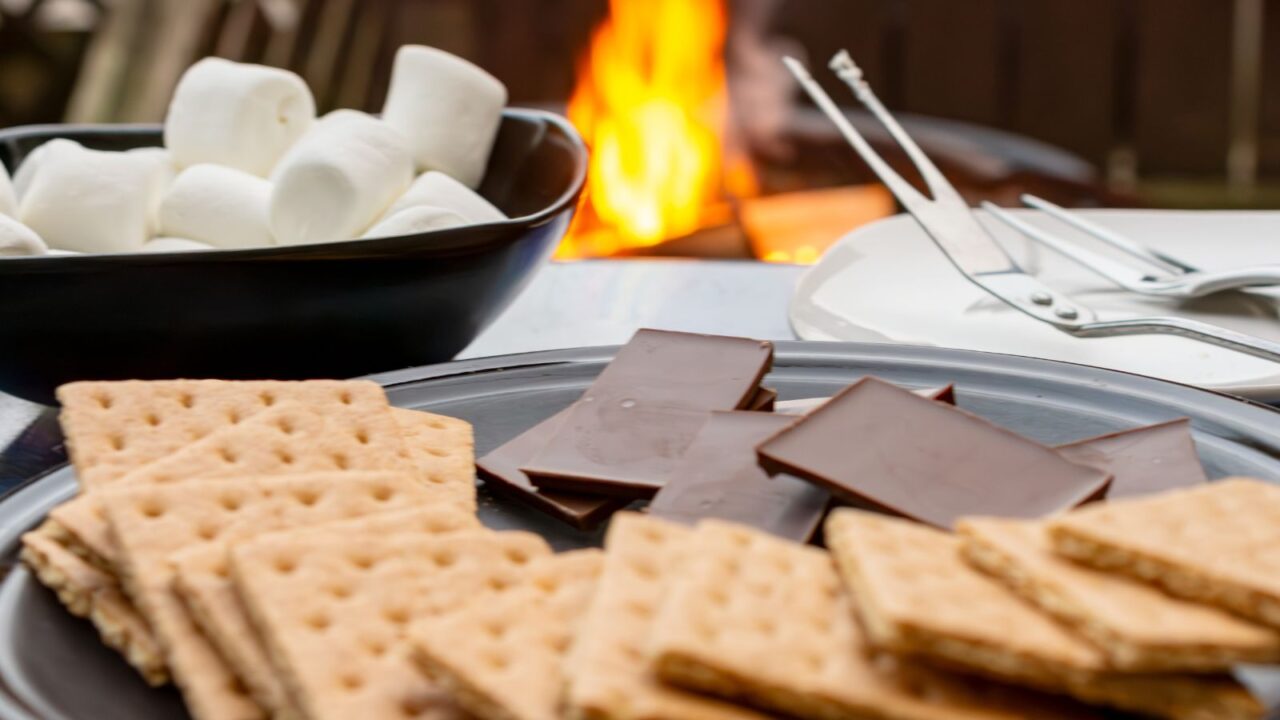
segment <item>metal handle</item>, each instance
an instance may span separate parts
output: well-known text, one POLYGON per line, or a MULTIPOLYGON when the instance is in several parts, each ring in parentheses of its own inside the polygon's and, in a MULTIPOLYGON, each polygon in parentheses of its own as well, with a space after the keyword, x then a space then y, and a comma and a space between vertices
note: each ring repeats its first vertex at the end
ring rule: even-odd
POLYGON ((1192 296, 1197 297, 1231 289, 1239 289, 1258 286, 1272 286, 1280 284, 1280 265, 1271 264, 1220 271, 1203 271, 1198 276, 1187 276, 1192 296))
POLYGON ((1148 263, 1164 273, 1175 275, 1197 271, 1196 268, 1168 255, 1149 248, 1046 200, 1030 194, 1021 194, 1020 199, 1026 205, 1040 210, 1056 218, 1061 221, 1101 240, 1139 260, 1148 263))
POLYGON ((1059 325, 1059 328, 1077 337, 1101 337, 1134 335, 1165 334, 1186 337, 1275 362, 1280 362, 1280 344, 1261 338, 1203 322, 1173 317, 1153 317, 1128 320, 1102 321, 1069 326, 1059 325))
POLYGON ((1108 257, 1085 249, 1022 220, 989 201, 984 201, 981 206, 986 212, 996 219, 1013 228, 1032 241, 1046 246, 1074 262, 1124 288, 1137 292, 1148 292, 1144 273, 1108 257))

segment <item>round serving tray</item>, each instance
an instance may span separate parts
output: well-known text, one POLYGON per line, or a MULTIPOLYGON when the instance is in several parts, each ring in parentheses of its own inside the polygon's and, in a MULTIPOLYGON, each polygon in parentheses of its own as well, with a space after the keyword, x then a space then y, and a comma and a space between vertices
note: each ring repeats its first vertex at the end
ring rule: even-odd
MULTIPOLYGON (((959 406, 1042 442, 1061 443, 1124 428, 1190 416, 1201 459, 1210 477, 1247 475, 1280 482, 1280 414, 1268 407, 1224 395, 1114 371, 1026 358, 933 348, 878 345, 779 342, 774 367, 766 382, 786 399, 829 395, 868 373, 908 387, 934 387, 955 382, 959 406)), ((53 595, 16 564, 0 587, 0 717, 55 720, 136 720, 186 717, 181 702, 173 689, 152 690, 115 654, 101 645, 89 624, 66 613, 53 595)), ((614 355, 616 348, 591 348, 470 360, 386 373, 372 378, 384 384, 393 404, 456 416, 474 423, 477 453, 484 453, 573 402, 614 355)), ((50 508, 74 494, 76 478, 68 466, 39 477, 0 500, 0 559, 15 564, 20 534, 39 523, 50 508)), ((489 527, 540 532, 558 550, 599 544, 602 532, 580 532, 517 504, 488 495, 480 489, 480 518, 489 527)))

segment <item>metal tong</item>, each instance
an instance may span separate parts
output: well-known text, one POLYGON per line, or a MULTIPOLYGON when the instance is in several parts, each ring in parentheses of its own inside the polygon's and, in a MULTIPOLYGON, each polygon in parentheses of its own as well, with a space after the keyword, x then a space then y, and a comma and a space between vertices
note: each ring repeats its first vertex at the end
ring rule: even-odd
POLYGON ((829 117, 844 137, 956 267, 969 280, 1014 309, 1069 334, 1081 338, 1161 334, 1181 336, 1274 361, 1280 361, 1280 344, 1208 323, 1176 317, 1162 316, 1135 317, 1117 320, 1099 320, 1091 308, 1054 289, 1022 270, 978 221, 969 206, 881 103, 846 50, 838 52, 830 62, 830 68, 850 87, 860 102, 880 121, 918 169, 932 197, 928 199, 890 167, 853 126, 799 60, 785 56, 782 61, 821 110, 829 117))
POLYGON ((1181 300, 1197 298, 1215 293, 1257 287, 1269 287, 1280 283, 1280 265, 1258 265, 1220 270, 1204 270, 1196 268, 1168 254, 1155 251, 1034 195, 1022 194, 1022 202, 1125 253, 1138 262, 1141 268, 1095 252, 1026 222, 990 202, 982 202, 982 208, 994 217, 1020 232, 1033 241, 1051 248, 1079 265, 1125 289, 1138 294, 1181 300))

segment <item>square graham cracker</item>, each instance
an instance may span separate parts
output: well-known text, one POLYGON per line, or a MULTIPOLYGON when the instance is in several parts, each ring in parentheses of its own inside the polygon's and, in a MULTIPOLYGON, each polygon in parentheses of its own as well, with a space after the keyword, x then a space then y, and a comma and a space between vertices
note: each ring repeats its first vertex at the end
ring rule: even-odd
POLYGON ((592 720, 742 720, 768 717, 752 710, 712 698, 696 695, 662 684, 652 671, 649 650, 656 618, 674 580, 682 575, 692 529, 630 512, 616 513, 607 531, 605 542, 606 554, 594 596, 582 620, 566 660, 567 687, 566 716, 592 720))
MULTIPOLYGON (((350 405, 339 404, 324 410, 296 403, 279 403, 232 426, 225 427, 171 454, 135 470, 112 483, 121 486, 163 485, 201 479, 348 470, 413 470, 398 427, 387 406, 367 406, 354 403, 350 405)), ((54 509, 49 517, 72 534, 98 566, 115 571, 117 554, 96 493, 92 491, 54 509)))
POLYGON ((60 418, 69 453, 83 489, 90 490, 106 485, 219 429, 237 423, 262 410, 284 402, 323 406, 388 407, 383 389, 374 382, 321 380, 296 382, 200 380, 132 381, 89 381, 69 383, 58 388, 57 397, 62 406, 60 418))
POLYGON ((340 472, 275 478, 249 478, 161 485, 121 485, 96 492, 120 551, 120 578, 131 599, 147 619, 163 649, 173 679, 180 688, 190 712, 198 720, 234 719, 266 716, 237 682, 235 675, 196 626, 173 587, 175 573, 169 556, 183 548, 219 541, 226 542, 307 521, 318 522, 367 514, 398 506, 423 502, 431 493, 410 474, 340 472))
POLYGON ((674 582, 654 628, 653 654, 657 675, 673 685, 749 704, 767 712, 817 720, 840 717, 865 717, 898 720, 1001 719, 1072 716, 1061 699, 1006 691, 1000 698, 987 683, 961 680, 944 672, 874 658, 867 647, 828 553, 743 526, 709 519, 699 524, 690 541, 690 558, 674 582))
POLYGON ((1112 668, 1133 672, 1225 672, 1237 663, 1273 663, 1280 660, 1280 633, 1240 619, 1220 609, 1174 598, 1152 586, 1124 577, 1101 572, 1074 563, 1054 553, 1043 522, 990 518, 969 518, 958 524, 965 557, 975 566, 999 580, 1030 603, 1062 622, 1103 650, 1112 668))
MULTIPOLYGON (((229 573, 229 542, 212 542, 189 547, 169 556, 176 573, 175 589, 198 627, 244 685, 257 703, 274 714, 297 716, 284 687, 276 676, 265 648, 256 635, 229 573)), ((339 520, 316 526, 315 530, 322 534, 349 529, 355 532, 387 534, 410 533, 432 535, 481 530, 481 525, 473 514, 450 503, 431 502, 400 510, 388 510, 347 520, 339 520)), ((309 522, 298 521, 290 524, 297 530, 311 526, 315 519, 308 517, 309 522)))
POLYGON ((253 625, 300 716, 306 720, 376 717, 463 718, 452 700, 424 675, 412 660, 406 632, 411 623, 462 608, 487 589, 501 589, 518 583, 524 565, 551 552, 540 536, 518 532, 464 532, 441 537, 412 533, 359 532, 348 527, 328 533, 313 531, 276 533, 232 547, 230 564, 232 577, 253 625))
POLYGON ((476 510, 476 477, 473 430, 471 424, 461 419, 425 412, 393 407, 391 412, 400 431, 411 461, 424 482, 436 488, 441 496, 473 512, 476 510))
POLYGON ((92 565, 55 541, 49 534, 32 531, 22 537, 21 560, 29 567, 41 583, 55 592, 64 606, 75 616, 89 619, 98 631, 103 643, 120 653, 139 673, 150 686, 161 686, 170 680, 162 651, 154 634, 145 620, 125 594, 114 576, 92 565))
POLYGON ((580 550, 539 559, 529 563, 520 584, 508 590, 489 592, 459 611, 415 624, 409 634, 417 664, 468 712, 477 717, 510 720, 559 720, 564 681, 563 660, 595 587, 603 558, 599 550, 580 550))
POLYGON ((1231 478, 1192 488, 1086 508, 1057 518, 1049 524, 1049 532, 1055 551, 1076 561, 1105 571, 1122 573, 1156 585, 1175 596, 1217 606, 1271 627, 1280 628, 1280 487, 1257 479, 1231 478))
POLYGON ((825 538, 873 646, 930 660, 965 671, 1072 696, 1085 701, 1177 720, 1208 718, 1254 719, 1262 717, 1263 706, 1245 689, 1228 676, 1189 674, 1132 674, 1111 672, 1101 651, 1029 605, 999 583, 966 563, 961 554, 961 541, 952 535, 918 524, 851 509, 841 509, 828 517, 825 538))

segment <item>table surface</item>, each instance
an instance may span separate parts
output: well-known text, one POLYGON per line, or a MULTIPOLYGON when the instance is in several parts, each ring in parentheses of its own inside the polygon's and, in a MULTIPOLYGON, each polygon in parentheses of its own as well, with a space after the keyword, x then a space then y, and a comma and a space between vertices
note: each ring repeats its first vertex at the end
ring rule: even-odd
MULTIPOLYGON (((459 355, 459 359, 573 347, 622 344, 640 327, 735 335, 774 340, 794 339, 786 314, 793 287, 805 267, 744 261, 646 260, 606 260, 548 264, 504 313, 459 355)), ((0 493, 64 461, 54 409, 0 394, 0 493)))

